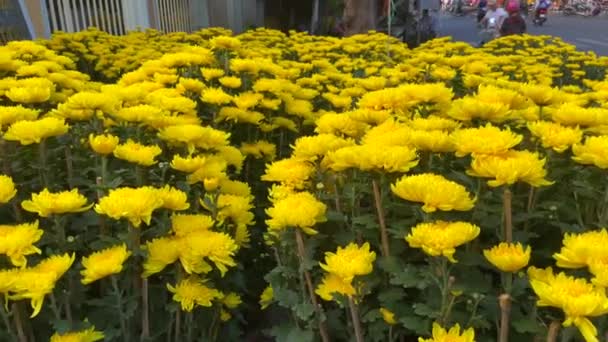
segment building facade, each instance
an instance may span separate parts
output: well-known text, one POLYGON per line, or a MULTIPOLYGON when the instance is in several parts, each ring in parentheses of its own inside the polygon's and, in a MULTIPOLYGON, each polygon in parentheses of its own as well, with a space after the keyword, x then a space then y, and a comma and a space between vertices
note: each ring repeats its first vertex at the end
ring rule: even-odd
POLYGON ((202 28, 219 26, 229 28, 238 33, 249 27, 264 25, 265 0, 0 0, 0 40, 47 38, 55 31, 76 32, 93 26, 113 34, 121 35, 134 30, 152 28, 165 32, 191 32, 202 28))

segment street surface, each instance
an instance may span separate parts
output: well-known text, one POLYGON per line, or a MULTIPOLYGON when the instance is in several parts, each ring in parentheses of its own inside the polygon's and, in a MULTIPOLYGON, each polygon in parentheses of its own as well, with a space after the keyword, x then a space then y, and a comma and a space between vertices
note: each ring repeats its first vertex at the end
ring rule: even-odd
MULTIPOLYGON (((608 56, 608 16, 603 15, 596 17, 568 16, 550 13, 548 20, 542 27, 537 27, 532 24, 531 17, 526 20, 529 34, 547 34, 561 37, 564 41, 576 45, 579 50, 588 51, 593 51, 599 55, 608 56)), ((439 29, 442 36, 452 36, 455 41, 464 41, 469 43, 475 45, 479 42, 478 29, 473 15, 458 17, 447 14, 443 14, 440 19, 439 29)))

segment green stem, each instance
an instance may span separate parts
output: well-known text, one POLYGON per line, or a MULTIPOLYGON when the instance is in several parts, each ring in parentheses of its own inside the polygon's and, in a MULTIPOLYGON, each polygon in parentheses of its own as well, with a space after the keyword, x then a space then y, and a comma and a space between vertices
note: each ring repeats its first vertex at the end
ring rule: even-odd
POLYGON ((384 209, 382 203, 382 197, 378 181, 374 178, 372 181, 372 186, 374 197, 375 206, 377 211, 378 218, 380 230, 382 253, 384 257, 390 257, 390 250, 389 239, 386 225, 385 220, 385 216, 384 209))
MULTIPOLYGON (((0 309, 0 313, 2 316, 3 322, 7 330, 6 330, 8 334, 11 338, 12 340, 16 340, 17 338, 14 334, 10 321, 10 312, 8 312, 8 309, 4 304, 0 303, 1 308, 0 309)), ((7 298, 3 298, 6 303, 7 298)))
POLYGON ((188 342, 192 342, 193 330, 193 312, 191 311, 187 313, 187 323, 188 327, 187 334, 187 340, 188 342))
POLYGON ((66 169, 67 181, 69 189, 73 189, 74 187, 73 181, 74 177, 73 160, 72 156, 72 152, 70 146, 66 146, 65 149, 66 169))
POLYGON ((354 301, 352 297, 349 297, 348 300, 350 311, 351 316, 352 318, 355 335, 355 338, 357 342, 364 342, 364 338, 361 324, 359 314, 358 308, 354 301))
POLYGON ((505 223, 503 235, 504 240, 509 243, 513 242, 513 237, 512 214, 512 194, 508 186, 505 186, 503 194, 503 210, 505 223))
POLYGON ((43 188, 48 188, 49 183, 47 171, 47 157, 46 144, 46 140, 42 139, 38 146, 39 168, 40 177, 41 183, 43 188))
POLYGON ((123 342, 129 342, 129 336, 128 331, 126 325, 126 319, 124 315, 122 303, 123 302, 122 297, 122 293, 118 285, 117 276, 111 276, 111 281, 116 302, 120 322, 121 332, 123 336, 123 342))
POLYGON ((450 311, 449 305, 450 297, 450 281, 448 265, 447 266, 448 261, 445 257, 439 257, 439 265, 441 279, 440 280, 441 303, 440 316, 440 323, 445 326, 449 317, 450 311))
POLYGON ((25 334, 24 329, 22 318, 22 313, 20 309, 20 304, 18 303, 14 303, 12 307, 13 314, 14 318, 14 322, 16 327, 18 339, 19 342, 27 342, 27 338, 25 334))

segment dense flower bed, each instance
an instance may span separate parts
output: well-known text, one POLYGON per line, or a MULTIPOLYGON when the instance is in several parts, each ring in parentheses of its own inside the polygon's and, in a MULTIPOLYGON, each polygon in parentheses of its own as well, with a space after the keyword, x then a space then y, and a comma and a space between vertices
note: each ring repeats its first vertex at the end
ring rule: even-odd
POLYGON ((165 35, 155 31, 135 32, 119 38, 93 29, 74 34, 57 33, 49 41, 19 41, 0 47, 0 294, 3 298, 1 340, 32 341, 137 341, 239 341, 266 335, 280 341, 497 341, 576 340, 597 341, 608 333, 608 231, 608 185, 605 171, 608 166, 608 58, 578 51, 558 39, 544 35, 496 39, 480 49, 445 39, 433 40, 414 50, 385 35, 373 33, 341 39, 259 29, 235 36, 223 29, 165 35))

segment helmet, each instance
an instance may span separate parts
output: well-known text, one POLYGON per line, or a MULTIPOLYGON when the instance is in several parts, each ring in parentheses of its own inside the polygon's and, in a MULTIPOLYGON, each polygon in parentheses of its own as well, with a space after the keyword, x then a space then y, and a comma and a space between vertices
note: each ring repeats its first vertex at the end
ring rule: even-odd
POLYGON ((518 12, 520 7, 518 2, 516 1, 510 0, 512 1, 509 1, 506 7, 506 11, 509 13, 510 13, 518 12))

